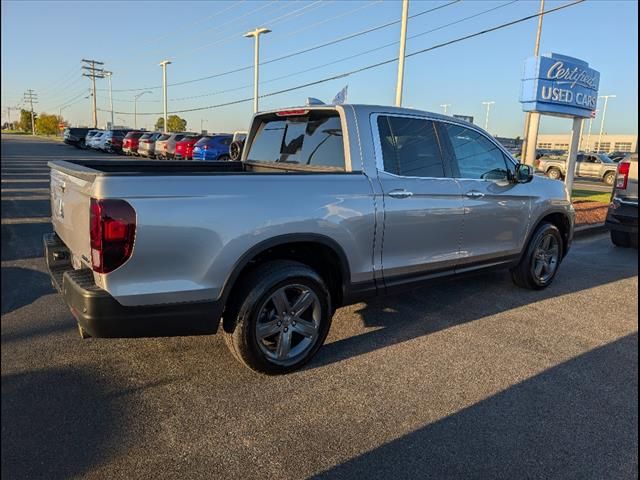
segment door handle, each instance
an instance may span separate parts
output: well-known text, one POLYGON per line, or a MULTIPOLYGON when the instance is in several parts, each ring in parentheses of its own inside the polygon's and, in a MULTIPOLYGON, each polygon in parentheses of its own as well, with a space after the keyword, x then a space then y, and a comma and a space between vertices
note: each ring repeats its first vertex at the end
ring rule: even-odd
POLYGON ((464 194, 469 198, 481 198, 485 196, 484 193, 477 191, 471 191, 464 194))
POLYGON ((414 195, 412 194, 414 193, 405 190, 399 189, 398 190, 394 190, 388 193, 389 196, 393 198, 403 199, 404 198, 408 198, 414 195))

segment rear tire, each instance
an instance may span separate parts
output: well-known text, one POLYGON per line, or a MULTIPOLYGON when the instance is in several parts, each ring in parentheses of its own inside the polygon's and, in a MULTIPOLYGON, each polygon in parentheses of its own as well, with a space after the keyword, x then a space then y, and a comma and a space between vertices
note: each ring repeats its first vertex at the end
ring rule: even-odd
POLYGON ((608 173, 604 175, 603 180, 605 184, 612 187, 615 181, 616 174, 613 172, 608 172, 608 173))
POLYGON ((220 156, 219 156, 217 160, 220 161, 230 161, 231 159, 229 155, 224 154, 220 156))
POLYGON ((614 245, 620 247, 627 248, 631 246, 631 236, 629 232, 625 232, 613 230, 611 230, 610 233, 611 240, 614 245))
POLYGON ((517 266, 511 269, 512 280, 518 286, 524 288, 538 290, 548 287, 553 281, 556 275, 563 256, 563 243, 561 234, 557 227, 550 223, 544 222, 538 226, 517 266))
POLYGON ((550 168, 547 172, 547 176, 552 179, 557 180, 563 179, 562 178, 562 174, 560 170, 556 168, 550 168))
POLYGON ((271 375, 287 373, 300 368, 311 359, 322 345, 329 330, 332 315, 330 294, 321 276, 307 265, 292 261, 278 260, 262 264, 246 275, 234 289, 224 316, 224 338, 229 349, 236 359, 252 370, 271 375))
POLYGON ((244 141, 235 141, 230 144, 229 148, 229 152, 231 160, 236 161, 240 160, 242 153, 244 141))

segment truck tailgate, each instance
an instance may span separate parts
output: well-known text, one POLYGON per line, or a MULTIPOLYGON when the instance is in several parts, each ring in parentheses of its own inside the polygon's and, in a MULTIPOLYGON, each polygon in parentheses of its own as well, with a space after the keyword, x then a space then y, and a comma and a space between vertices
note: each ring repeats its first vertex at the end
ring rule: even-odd
POLYGON ((57 169, 55 165, 51 165, 51 180, 50 187, 52 222, 55 231, 73 254, 73 263, 76 268, 79 266, 78 261, 82 262, 90 266, 91 262, 90 247, 90 232, 89 228, 90 214, 91 191, 93 184, 93 180, 82 179, 57 169))

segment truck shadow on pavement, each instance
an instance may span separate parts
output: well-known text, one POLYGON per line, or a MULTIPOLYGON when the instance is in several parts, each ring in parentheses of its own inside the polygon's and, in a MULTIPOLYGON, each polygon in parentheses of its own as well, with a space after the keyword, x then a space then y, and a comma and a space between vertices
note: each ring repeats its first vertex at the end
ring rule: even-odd
POLYGON ((30 304, 42 296, 52 293, 55 291, 51 285, 49 275, 37 270, 19 267, 1 267, 1 291, 2 295, 1 310, 2 316, 17 309, 30 304))
POLYGON ((480 402, 319 474, 313 478, 369 479, 520 478, 637 478, 637 446, 638 337, 635 333, 576 357, 480 402))
POLYGON ((477 320, 548 299, 588 289, 638 275, 637 250, 619 249, 612 252, 613 258, 622 268, 607 264, 612 258, 588 258, 583 255, 577 258, 567 257, 561 266, 558 276, 550 287, 541 291, 534 291, 518 288, 511 281, 509 273, 503 270, 480 272, 470 276, 437 280, 433 285, 422 287, 406 293, 377 298, 367 302, 363 308, 355 313, 361 316, 364 327, 377 327, 377 329, 358 335, 347 337, 324 345, 306 369, 312 369, 321 367, 458 325, 477 320), (578 262, 591 261, 589 275, 585 275, 584 266, 578 262))
POLYGON ((4 375, 2 379, 2 478, 33 478, 64 479, 81 476, 97 466, 130 449, 133 436, 129 434, 138 403, 130 397, 140 390, 144 390, 166 382, 127 389, 99 379, 105 376, 88 366, 59 367, 16 374, 4 375))

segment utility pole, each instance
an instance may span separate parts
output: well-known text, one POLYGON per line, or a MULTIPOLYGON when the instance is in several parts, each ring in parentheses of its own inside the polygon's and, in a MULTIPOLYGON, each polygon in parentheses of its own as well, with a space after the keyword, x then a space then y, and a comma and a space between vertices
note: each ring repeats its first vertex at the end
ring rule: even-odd
POLYGON ((35 135, 35 122, 33 104, 34 102, 37 103, 37 94, 31 89, 29 89, 25 92, 23 100, 30 104, 31 119, 32 131, 32 135, 35 135))
MULTIPOLYGON (((521 154, 521 161, 532 166, 535 159, 535 149, 536 145, 540 119, 540 114, 536 112, 526 112, 525 117, 524 135, 521 154), (533 144, 527 153, 529 141, 531 138, 533 144)), ((545 0, 540 0, 539 14, 536 38, 534 48, 534 56, 538 56, 540 44, 543 18, 544 6, 545 0)))
POLYGON ((486 101, 481 103, 486 106, 486 114, 484 130, 488 131, 489 120, 489 116, 490 108, 492 104, 495 104, 495 101, 486 101))
POLYGON ((111 115, 111 126, 113 129, 114 123, 114 111, 113 107, 112 90, 112 83, 111 78, 113 73, 110 71, 105 71, 104 74, 108 78, 109 84, 109 96, 111 115))
POLYGON ((167 113, 168 106, 167 95, 167 85, 166 68, 168 64, 172 63, 166 59, 158 64, 162 67, 163 73, 163 94, 164 114, 163 119, 164 117, 163 134, 168 132, 167 122, 168 124, 167 113))
POLYGON ((99 61, 82 59, 81 61, 87 64, 81 67, 89 72, 82 75, 92 79, 93 107, 93 125, 96 129, 98 125, 97 113, 96 94, 96 87, 95 78, 105 78, 105 71, 101 68, 96 68, 96 65, 104 65, 104 63, 99 61))
POLYGON ((403 0, 402 9, 401 29, 400 38, 400 45, 398 63, 398 69, 395 104, 399 108, 402 104, 403 85, 405 60, 406 46, 407 26, 408 18, 409 0, 403 0))
POLYGON ((254 113, 258 112, 259 81, 259 45, 260 47, 259 39, 260 35, 272 32, 270 29, 262 27, 263 28, 257 28, 244 34, 244 37, 249 38, 254 37, 255 41, 254 46, 254 113))
POLYGON ((601 125, 599 134, 598 147, 597 151, 599 154, 602 150, 602 137, 603 133, 607 107, 609 98, 616 98, 616 95, 606 95, 598 97, 600 98, 604 98, 605 102, 603 108, 603 112, 601 120, 601 125))
POLYGON ((450 105, 452 104, 441 104, 440 107, 443 108, 444 114, 447 115, 448 107, 452 106, 450 105))
POLYGON ((200 121, 201 129, 201 133, 205 132, 204 131, 203 124, 208 120, 204 119, 201 119, 200 121))

